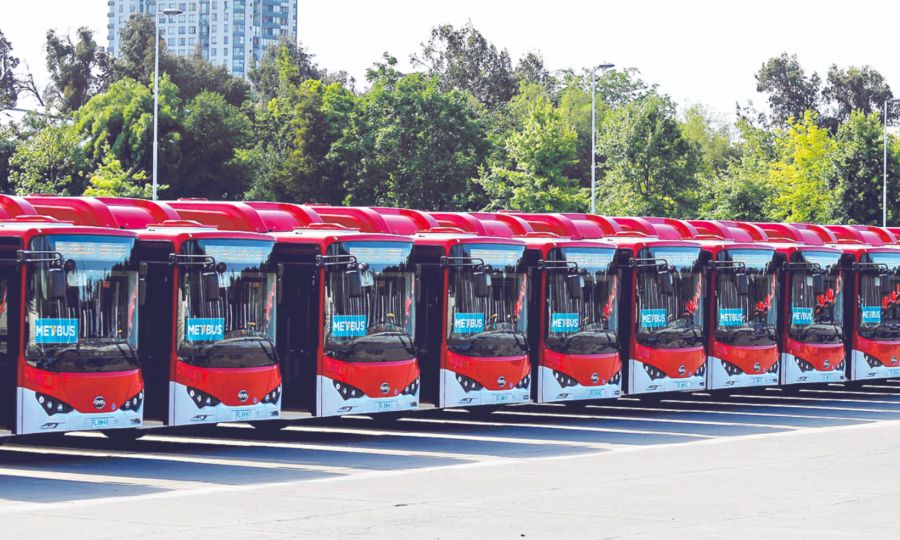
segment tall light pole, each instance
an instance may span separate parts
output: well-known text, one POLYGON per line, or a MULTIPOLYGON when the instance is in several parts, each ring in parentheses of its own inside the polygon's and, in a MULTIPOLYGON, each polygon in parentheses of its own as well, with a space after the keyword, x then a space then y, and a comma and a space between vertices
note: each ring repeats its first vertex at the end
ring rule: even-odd
POLYGON ((613 68, 615 64, 605 63, 596 66, 591 69, 591 95, 592 99, 591 106, 591 127, 592 129, 591 136, 591 196, 590 213, 595 215, 596 183, 596 168, 595 164, 596 148, 596 124, 595 111, 596 107, 595 88, 595 76, 597 68, 605 70, 613 68))
POLYGON ((173 16, 183 14, 182 10, 175 8, 171 8, 156 12, 155 23, 156 28, 154 78, 154 98, 153 121, 153 153, 152 176, 152 200, 157 201, 158 171, 158 112, 159 90, 159 54, 160 34, 159 29, 160 15, 173 16))
POLYGON ((883 221, 882 226, 887 227, 887 178, 888 174, 887 167, 887 157, 888 135, 887 130, 888 122, 889 106, 900 103, 900 99, 894 99, 890 100, 886 100, 884 106, 883 129, 884 133, 883 152, 884 150, 883 165, 883 221))

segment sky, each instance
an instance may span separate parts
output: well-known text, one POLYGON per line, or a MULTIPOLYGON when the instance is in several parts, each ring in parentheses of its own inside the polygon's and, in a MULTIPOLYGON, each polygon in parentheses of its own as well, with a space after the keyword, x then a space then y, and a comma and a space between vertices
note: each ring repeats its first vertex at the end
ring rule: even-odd
MULTIPOLYGON (((514 61, 529 51, 541 51, 549 69, 578 68, 604 62, 639 69, 645 81, 658 84, 661 91, 673 97, 680 105, 703 104, 726 120, 734 119, 735 103, 751 100, 764 109, 764 97, 755 92, 754 74, 765 60, 783 52, 796 53, 806 71, 817 71, 824 78, 829 66, 870 65, 880 71, 896 91, 900 90, 900 66, 894 28, 882 23, 900 20, 900 2, 805 0, 759 0, 752 2, 684 0, 603 1, 467 0, 383 0, 379 1, 321 0, 299 0, 299 39, 315 56, 318 63, 332 71, 345 70, 362 82, 365 71, 386 51, 399 58, 402 67, 409 68, 408 59, 429 36, 431 27, 440 24, 464 25, 469 19, 492 43, 508 49, 514 61)), ((100 43, 106 44, 106 0, 0 0, 0 29, 12 43, 17 56, 30 66, 39 82, 46 82, 42 45, 48 27, 66 32, 85 25, 95 29, 100 43)))

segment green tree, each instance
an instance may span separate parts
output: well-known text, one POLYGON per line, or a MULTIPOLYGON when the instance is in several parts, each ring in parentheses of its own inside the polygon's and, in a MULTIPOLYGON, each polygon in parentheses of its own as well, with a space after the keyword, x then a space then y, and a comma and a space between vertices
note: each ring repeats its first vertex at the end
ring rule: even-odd
MULTIPOLYGON (((836 143, 834 160, 838 179, 837 194, 849 222, 880 226, 882 217, 883 161, 883 127, 878 112, 866 114, 859 110, 854 110, 847 121, 841 124, 835 137, 836 143)), ((892 181, 889 185, 889 193, 896 194, 900 184, 895 175, 889 175, 892 181)), ((895 215, 900 212, 889 207, 889 214, 895 215)))
POLYGON ((770 117, 771 124, 779 126, 786 126, 791 118, 797 120, 801 119, 806 111, 818 111, 819 104, 821 80, 818 74, 814 73, 808 76, 800 64, 796 55, 789 55, 785 52, 779 56, 771 58, 765 62, 755 76, 757 81, 756 90, 767 95, 768 104, 771 110, 770 117))
POLYGON ((289 73, 288 82, 295 87, 299 86, 302 82, 311 79, 322 79, 324 74, 314 62, 314 57, 301 45, 294 39, 287 37, 282 37, 277 46, 267 48, 259 62, 247 73, 256 91, 264 101, 271 99, 276 97, 284 74, 289 73))
POLYGON ((10 160, 10 185, 17 194, 45 193, 63 195, 80 195, 84 190, 91 167, 91 162, 81 143, 82 138, 78 132, 66 124, 49 124, 19 145, 10 160))
POLYGON ((576 162, 576 131, 566 123, 562 113, 545 97, 539 94, 527 106, 521 128, 512 133, 504 143, 509 161, 491 165, 483 170, 479 181, 490 198, 489 209, 512 209, 532 212, 563 211, 586 211, 588 204, 589 193, 579 186, 578 181, 565 176, 564 169, 576 162))
POLYGON ((168 194, 173 197, 201 196, 214 199, 240 199, 251 184, 250 172, 236 157, 237 150, 248 144, 251 134, 251 124, 249 118, 238 108, 228 103, 222 95, 210 92, 203 92, 186 104, 181 125, 180 161, 177 170, 169 181, 171 187, 168 194))
POLYGON ((112 65, 112 60, 102 47, 94 40, 93 31, 86 27, 80 27, 76 33, 76 42, 69 36, 60 36, 52 29, 47 32, 45 51, 46 55, 46 63, 51 82, 47 90, 46 101, 65 113, 75 111, 83 105, 94 95, 104 90, 108 84, 112 65))
POLYGON ((675 106, 668 97, 652 94, 647 97, 621 106, 606 114, 598 141, 598 151, 603 156, 602 178, 598 180, 597 208, 602 214, 653 215, 668 217, 690 217, 696 214, 699 187, 697 181, 700 160, 699 149, 684 137, 675 113, 675 106))
MULTIPOLYGON (((114 79, 130 78, 147 84, 152 81, 154 70, 154 58, 156 42, 156 30, 154 17, 144 14, 132 14, 121 31, 119 37, 118 55, 113 67, 114 79)), ((166 56, 166 50, 165 39, 160 44, 160 68, 164 67, 166 56)))
POLYGON ((884 103, 893 96, 890 87, 878 71, 869 66, 851 67, 845 70, 833 64, 828 71, 826 86, 823 91, 823 98, 831 102, 834 108, 834 124, 838 125, 850 119, 852 111, 860 111, 865 114, 882 110, 884 103))
POLYGON ((254 199, 340 204, 347 195, 344 183, 347 173, 345 164, 341 164, 339 156, 332 154, 332 147, 343 135, 355 106, 355 98, 349 90, 337 83, 327 84, 317 80, 306 80, 297 87, 282 84, 279 97, 270 101, 265 110, 258 114, 257 131, 260 142, 251 149, 242 153, 242 158, 252 170, 257 171, 257 178, 246 197, 254 199))
POLYGON ((807 110, 799 121, 791 120, 788 129, 780 134, 776 142, 777 159, 770 164, 769 177, 775 196, 772 205, 771 217, 778 221, 828 223, 843 220, 845 209, 836 190, 836 166, 833 158, 837 145, 826 129, 819 127, 816 113, 807 110))
POLYGON ((346 202, 351 204, 403 206, 428 210, 469 208, 482 205, 474 180, 487 152, 486 133, 480 105, 468 93, 455 89, 442 92, 437 78, 416 73, 397 78, 388 62, 372 72, 375 79, 370 90, 361 97, 344 134, 333 149, 336 157, 350 172, 346 182, 348 194, 346 202))
POLYGON ((699 214, 702 218, 754 221, 769 221, 769 213, 774 195, 769 179, 770 163, 776 160, 776 140, 774 132, 755 126, 746 120, 738 120, 737 127, 740 134, 739 141, 730 152, 737 154, 728 160, 725 169, 714 173, 707 184, 708 188, 699 214))
POLYGON ((9 177, 11 172, 10 167, 10 161, 16 150, 19 143, 19 133, 14 124, 11 122, 7 125, 0 124, 0 193, 10 193, 9 177))
POLYGON ((424 68, 426 73, 438 77, 443 90, 457 89, 468 91, 490 110, 494 110, 508 101, 516 92, 517 83, 509 53, 505 49, 499 50, 491 43, 469 21, 463 28, 456 29, 451 25, 441 25, 433 28, 428 42, 421 45, 421 51, 411 57, 412 65, 424 68))
MULTIPOLYGON (((123 197, 148 199, 152 197, 152 185, 147 182, 147 174, 143 171, 123 168, 120 161, 108 153, 103 159, 99 166, 90 176, 88 186, 82 195, 98 197, 123 197)), ((158 191, 164 191, 168 186, 158 186, 158 191)))
POLYGON ((17 101, 18 93, 18 84, 15 71, 21 61, 12 54, 13 49, 11 44, 5 37, 2 31, 0 31, 0 110, 10 107, 14 107, 17 101))
MULTIPOLYGON (((125 169, 150 171, 152 167, 153 94, 150 88, 133 79, 125 78, 112 84, 107 91, 95 96, 74 115, 74 129, 82 137, 86 137, 85 150, 95 164, 100 163, 107 153, 111 152, 125 169)), ((177 178, 178 167, 181 157, 180 145, 181 137, 181 102, 177 95, 179 90, 169 81, 168 75, 160 78, 159 121, 159 178, 166 180, 177 178)))

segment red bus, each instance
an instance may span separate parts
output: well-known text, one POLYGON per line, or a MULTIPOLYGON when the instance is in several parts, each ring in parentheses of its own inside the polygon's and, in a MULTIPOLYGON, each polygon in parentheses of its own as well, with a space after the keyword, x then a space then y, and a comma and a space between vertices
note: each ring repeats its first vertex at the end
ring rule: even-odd
POLYGON ((420 288, 417 305, 417 344, 423 380, 423 400, 438 407, 487 407, 479 410, 490 411, 501 405, 530 401, 532 380, 527 341, 528 325, 527 300, 528 281, 524 260, 524 244, 517 240, 492 236, 476 236, 454 227, 442 227, 435 218, 423 212, 390 208, 355 208, 316 206, 315 211, 326 221, 370 232, 389 232, 413 235, 412 263, 417 272, 420 288))
POLYGON ((848 276, 846 302, 844 312, 845 344, 849 352, 848 357, 847 376, 850 381, 859 381, 890 378, 900 376, 900 364, 897 359, 900 354, 900 247, 895 236, 887 230, 877 227, 825 225, 825 229, 837 239, 837 245, 845 254, 844 269, 848 276))
MULTIPOLYGON (((778 306, 778 265, 774 247, 756 241, 744 230, 732 223, 699 220, 686 222, 665 218, 647 218, 652 223, 666 223, 682 233, 683 237, 698 242, 708 262, 704 270, 707 302, 704 323, 707 357, 707 390, 716 390, 777 385, 779 364, 777 326, 778 306)), ((758 234, 766 234, 759 229, 758 234)))
POLYGON ((139 262, 150 269, 145 278, 144 286, 151 301, 142 305, 139 350, 147 390, 146 417, 170 426, 239 421, 279 420, 281 405, 281 379, 275 345, 278 268, 271 262, 275 240, 269 235, 218 230, 180 219, 176 211, 163 203, 132 199, 29 196, 28 200, 39 213, 75 223, 105 223, 114 228, 132 230, 137 234, 136 255, 139 262))
POLYGON ((134 233, 102 227, 73 225, 38 215, 31 203, 19 197, 0 196, 0 341, 0 378, 5 386, 3 426, 11 433, 21 434, 89 430, 102 430, 109 433, 142 426, 144 389, 138 353, 139 306, 145 295, 141 284, 147 270, 137 263, 134 233))
MULTIPOLYGON (((562 402, 614 398, 621 396, 622 361, 619 354, 618 329, 618 303, 621 272, 615 262, 616 250, 614 246, 590 240, 575 240, 550 232, 536 232, 529 221, 548 217, 544 215, 475 212, 466 214, 440 213, 432 212, 439 223, 451 224, 480 235, 488 231, 493 235, 518 239, 525 243, 525 263, 531 278, 531 287, 528 295, 529 339, 532 373, 536 384, 532 393, 536 402, 562 402)), ((566 220, 562 216, 550 215, 551 219, 566 220)))
POLYGON ((525 217, 535 230, 554 233, 580 240, 591 239, 614 248, 617 254, 616 263, 622 270, 621 296, 618 331, 622 354, 628 356, 623 365, 626 394, 654 394, 662 392, 702 390, 706 388, 706 358, 703 339, 703 316, 705 304, 702 269, 705 262, 699 243, 683 239, 682 234, 670 225, 652 222, 639 218, 606 218, 594 214, 562 214, 516 215, 525 217))
POLYGON ((840 250, 827 245, 817 233, 801 226, 778 223, 750 223, 736 222, 736 226, 748 232, 758 242, 766 242, 774 247, 778 255, 780 292, 782 303, 779 325, 781 360, 779 384, 784 385, 836 382, 845 381, 844 312, 845 274, 841 260, 842 254, 840 250))
POLYGON ((168 203, 182 217, 224 229, 270 233, 275 239, 274 261, 284 268, 284 301, 280 304, 277 343, 284 378, 285 406, 307 410, 318 416, 353 414, 398 413, 418 409, 420 377, 414 342, 416 332, 415 277, 411 262, 412 240, 405 236, 366 233, 327 223, 311 208, 281 203, 251 202, 246 203, 181 200, 168 203))

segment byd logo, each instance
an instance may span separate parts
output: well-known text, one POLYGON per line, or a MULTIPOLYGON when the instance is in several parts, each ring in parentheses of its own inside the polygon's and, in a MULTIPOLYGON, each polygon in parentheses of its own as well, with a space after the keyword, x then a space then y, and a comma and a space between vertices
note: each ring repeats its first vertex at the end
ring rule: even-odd
POLYGON ((592 383, 596 384, 597 383, 599 382, 599 374, 597 373, 592 373, 591 378, 592 383))
POLYGON ((380 390, 384 395, 388 394, 390 390, 390 386, 387 382, 383 382, 380 386, 380 390))
POLYGON ((761 366, 760 362, 755 362, 753 367, 756 372, 760 372, 761 370, 761 366))
POLYGON ((501 388, 505 387, 506 383, 506 380, 504 376, 500 376, 499 378, 498 376, 497 383, 500 388, 501 388))
POLYGON ((240 390, 237 396, 239 401, 242 403, 246 402, 249 398, 249 393, 245 390, 240 390))
POLYGON ((678 371, 679 375, 683 375, 682 376, 686 374, 686 368, 683 364, 678 367, 678 371))
POLYGON ((104 408, 105 404, 106 404, 105 400, 103 396, 98 396, 94 398, 93 403, 94 407, 99 410, 100 409, 104 408))

